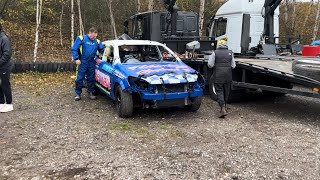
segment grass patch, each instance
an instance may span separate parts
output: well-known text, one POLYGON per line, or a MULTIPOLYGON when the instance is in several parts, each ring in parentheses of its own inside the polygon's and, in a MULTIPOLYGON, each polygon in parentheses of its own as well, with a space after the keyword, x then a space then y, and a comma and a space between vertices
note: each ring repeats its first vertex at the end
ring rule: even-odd
POLYGON ((170 137, 177 138, 184 138, 186 136, 184 132, 181 131, 176 129, 172 129, 171 131, 170 129, 170 137))
POLYGON ((70 77, 75 74, 73 72, 51 73, 50 73, 29 72, 27 73, 12 74, 12 84, 14 88, 15 88, 23 89, 30 93, 34 96, 38 97, 40 96, 49 95, 53 93, 57 93, 64 89, 72 87, 74 83, 74 79, 70 77))
POLYGON ((165 130, 169 129, 171 125, 165 122, 164 122, 160 124, 160 129, 165 130))
POLYGON ((123 131, 131 131, 132 129, 133 128, 131 123, 127 122, 116 122, 118 123, 113 123, 109 125, 110 130, 123 131))

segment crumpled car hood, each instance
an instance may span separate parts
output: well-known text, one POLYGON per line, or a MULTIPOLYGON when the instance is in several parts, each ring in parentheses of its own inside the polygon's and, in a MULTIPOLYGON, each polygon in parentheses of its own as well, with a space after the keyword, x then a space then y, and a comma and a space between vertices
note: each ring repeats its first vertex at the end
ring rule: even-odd
POLYGON ((188 73, 184 74, 175 74, 169 73, 171 74, 165 74, 160 76, 158 75, 154 75, 146 77, 144 77, 140 78, 146 81, 151 84, 157 85, 158 84, 174 84, 183 83, 192 82, 196 82, 198 78, 198 75, 196 74, 192 74, 188 73))
POLYGON ((198 74, 195 70, 183 63, 163 62, 159 63, 155 63, 133 64, 126 64, 122 65, 123 70, 129 75, 127 76, 137 77, 141 77, 141 79, 146 81, 151 84, 174 84, 192 82, 196 82, 198 78, 198 74))

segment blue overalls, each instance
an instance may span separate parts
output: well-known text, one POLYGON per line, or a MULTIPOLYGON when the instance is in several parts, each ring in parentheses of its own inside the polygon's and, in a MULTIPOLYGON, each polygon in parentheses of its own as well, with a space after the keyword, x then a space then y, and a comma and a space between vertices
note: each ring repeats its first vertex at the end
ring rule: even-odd
POLYGON ((77 37, 73 46, 71 50, 72 55, 74 60, 80 60, 81 64, 77 67, 77 71, 75 83, 76 84, 75 91, 76 95, 81 95, 83 86, 83 82, 85 78, 86 77, 87 77, 88 93, 93 93, 95 89, 94 87, 95 77, 95 58, 97 51, 102 52, 104 48, 104 45, 97 40, 91 40, 88 35, 82 36, 84 37, 79 36, 77 37))

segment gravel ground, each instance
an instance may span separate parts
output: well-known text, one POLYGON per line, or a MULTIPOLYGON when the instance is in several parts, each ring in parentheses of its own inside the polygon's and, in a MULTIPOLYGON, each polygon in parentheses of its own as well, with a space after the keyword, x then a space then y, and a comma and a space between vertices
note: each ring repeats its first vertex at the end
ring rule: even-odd
POLYGON ((91 101, 86 98, 76 103, 73 98, 71 73, 46 75, 42 74, 24 74, 14 75, 13 80, 15 111, 7 114, 0 114, 0 179, 159 179, 305 179, 320 179, 320 165, 319 125, 320 117, 320 101, 315 99, 292 96, 286 96, 279 98, 252 98, 245 102, 230 104, 230 115, 224 120, 217 118, 217 106, 208 96, 204 96, 202 108, 196 114, 177 109, 148 111, 144 110, 137 110, 134 117, 130 119, 122 119, 117 117, 113 102, 101 95, 97 101, 91 101))

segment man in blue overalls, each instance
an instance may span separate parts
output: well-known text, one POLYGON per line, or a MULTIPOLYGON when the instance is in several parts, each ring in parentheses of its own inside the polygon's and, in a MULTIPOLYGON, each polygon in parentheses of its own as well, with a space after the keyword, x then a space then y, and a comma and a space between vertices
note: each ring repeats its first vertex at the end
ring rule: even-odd
POLYGON ((94 89, 95 75, 95 57, 98 50, 101 54, 103 52, 104 46, 100 41, 96 38, 98 34, 97 30, 95 28, 91 28, 88 34, 83 36, 79 36, 77 37, 73 46, 71 50, 72 55, 77 65, 77 73, 75 82, 76 84, 75 91, 76 97, 75 95, 75 100, 77 101, 81 99, 81 95, 83 86, 83 82, 86 76, 87 78, 88 94, 90 99, 95 100, 96 96, 93 95, 95 88, 94 89))

